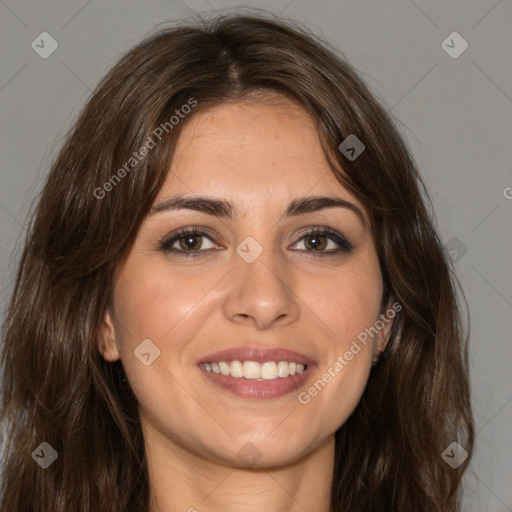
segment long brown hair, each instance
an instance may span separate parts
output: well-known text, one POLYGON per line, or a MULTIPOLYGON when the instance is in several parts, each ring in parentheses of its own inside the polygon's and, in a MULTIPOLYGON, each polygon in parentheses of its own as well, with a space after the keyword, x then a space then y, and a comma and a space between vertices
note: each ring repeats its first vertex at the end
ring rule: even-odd
POLYGON ((351 417, 337 430, 332 511, 371 512, 460 511, 461 477, 470 460, 475 435, 469 394, 467 336, 463 333, 452 271, 434 227, 429 200, 413 161, 392 120, 348 64, 326 44, 292 23, 255 16, 221 16, 211 20, 161 29, 124 55, 103 79, 83 109, 52 166, 31 219, 4 328, 1 361, 3 373, 1 414, 4 444, 1 510, 28 512, 121 512, 149 510, 149 478, 135 396, 124 382, 122 364, 105 362, 97 347, 98 330, 112 292, 116 270, 123 261, 164 180, 181 127, 192 115, 216 103, 238 99, 259 91, 274 90, 299 103, 313 118, 335 176, 361 200, 369 214, 384 281, 383 304, 397 300, 403 307, 394 320, 389 345, 372 371, 363 397, 351 417), (58 458, 46 471, 33 461, 32 453, 45 441, 58 453, 58 458), (442 452, 455 440, 470 456, 455 470, 442 459, 442 452), (352 133, 366 145, 357 159, 348 158, 337 147, 352 133), (188 103, 190 112, 175 126, 169 120, 188 103), (154 142, 142 159, 140 148, 154 142))

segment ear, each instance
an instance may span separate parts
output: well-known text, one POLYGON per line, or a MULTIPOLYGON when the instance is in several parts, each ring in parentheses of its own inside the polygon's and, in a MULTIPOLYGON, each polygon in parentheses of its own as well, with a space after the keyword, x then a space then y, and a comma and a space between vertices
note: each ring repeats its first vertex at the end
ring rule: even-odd
POLYGON ((381 327, 374 339, 374 355, 373 362, 376 363, 379 359, 381 354, 386 348, 389 342, 391 330, 396 313, 402 309, 400 304, 396 303, 392 305, 390 301, 380 315, 376 322, 376 326, 381 327))
POLYGON ((104 317, 99 329, 98 336, 98 348, 104 359, 108 362, 112 362, 117 361, 120 357, 116 342, 115 331, 113 319, 111 312, 108 309, 105 313, 104 317))

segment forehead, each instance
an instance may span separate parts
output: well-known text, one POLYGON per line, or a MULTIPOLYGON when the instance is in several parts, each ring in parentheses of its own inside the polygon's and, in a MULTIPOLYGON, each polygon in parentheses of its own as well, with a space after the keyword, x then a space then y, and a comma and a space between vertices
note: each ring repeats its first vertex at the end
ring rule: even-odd
POLYGON ((195 195, 207 195, 228 198, 242 210, 250 205, 254 206, 269 207, 272 202, 288 202, 295 197, 309 195, 336 195, 350 200, 363 208, 356 198, 338 181, 329 165, 313 120, 304 108, 276 92, 263 95, 219 104, 197 113, 186 122, 181 131, 167 179, 159 194, 157 201, 176 194, 195 195))
POLYGON ((245 160, 244 168, 251 167, 251 161, 245 157, 252 156, 258 159, 254 165, 264 162, 269 163, 280 156, 279 163, 285 158, 298 159, 306 154, 309 162, 313 156, 318 164, 323 156, 319 138, 311 118, 305 110, 294 102, 276 93, 272 93, 236 101, 221 103, 195 114, 185 125, 180 135, 174 158, 181 164, 185 161, 213 157, 212 165, 220 160, 228 164, 236 160, 237 167, 245 160), (208 155, 204 155, 204 150, 208 150, 208 155))

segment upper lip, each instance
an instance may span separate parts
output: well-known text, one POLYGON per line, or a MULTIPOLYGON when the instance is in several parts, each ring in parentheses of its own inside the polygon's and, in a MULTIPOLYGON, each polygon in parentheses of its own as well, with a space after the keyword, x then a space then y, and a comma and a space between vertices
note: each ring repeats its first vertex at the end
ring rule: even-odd
POLYGON ((253 361, 257 362, 278 361, 283 361, 294 362, 309 365, 315 364, 310 358, 300 353, 282 348, 267 348, 255 346, 250 346, 246 347, 239 347, 222 350, 206 355, 199 360, 198 364, 209 362, 232 361, 236 360, 241 361, 253 361))

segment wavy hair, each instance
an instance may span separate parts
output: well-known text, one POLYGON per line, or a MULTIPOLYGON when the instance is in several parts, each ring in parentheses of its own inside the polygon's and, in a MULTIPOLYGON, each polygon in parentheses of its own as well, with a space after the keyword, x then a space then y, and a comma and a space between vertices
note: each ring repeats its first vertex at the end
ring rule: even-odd
POLYGON ((159 29, 125 54, 99 84, 78 117, 52 165, 30 221, 3 332, 1 420, 5 451, 0 503, 1 510, 32 512, 147 512, 150 493, 147 463, 135 397, 124 377, 121 362, 107 363, 97 348, 99 326, 111 298, 115 274, 133 244, 138 229, 163 184, 181 128, 194 114, 215 104, 240 99, 262 91, 276 91, 300 104, 314 121, 335 177, 361 200, 368 212, 384 282, 383 303, 398 301, 403 308, 395 317, 387 349, 371 372, 364 394, 352 415, 336 432, 335 467, 331 499, 331 512, 451 512, 460 511, 461 477, 471 458, 474 439, 468 372, 467 336, 461 321, 454 275, 436 231, 429 199, 414 163, 392 119, 343 57, 325 42, 291 22, 253 15, 225 16, 159 29), (162 125, 193 98, 197 103, 184 121, 162 132, 161 140, 132 166, 126 166, 162 125), (58 452, 58 460, 46 471, 32 460, 32 452, 44 441, 58 452), (454 470, 440 455, 455 440, 470 454, 464 463, 454 470), (352 162, 337 149, 349 134, 357 134, 366 150, 352 162))

